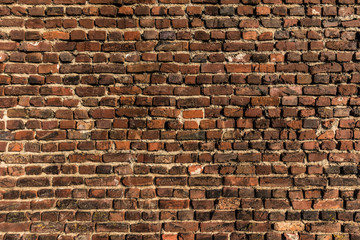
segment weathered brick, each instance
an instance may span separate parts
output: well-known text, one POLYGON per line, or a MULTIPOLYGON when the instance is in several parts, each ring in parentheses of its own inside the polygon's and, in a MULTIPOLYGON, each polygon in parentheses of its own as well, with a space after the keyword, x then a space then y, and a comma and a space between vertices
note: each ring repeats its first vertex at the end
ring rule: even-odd
POLYGON ((25 239, 90 239, 94 240, 155 239, 262 239, 358 239, 359 203, 358 198, 360 133, 358 88, 360 68, 357 35, 359 9, 355 0, 284 0, 159 0, 53 0, 0 0, 0 138, 0 238, 6 240, 25 239))

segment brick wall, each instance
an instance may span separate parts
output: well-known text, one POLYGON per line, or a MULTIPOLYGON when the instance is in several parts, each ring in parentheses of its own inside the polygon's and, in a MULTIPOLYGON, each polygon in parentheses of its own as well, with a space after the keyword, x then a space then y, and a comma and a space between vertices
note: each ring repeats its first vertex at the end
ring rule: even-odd
POLYGON ((0 239, 9 240, 193 240, 360 240, 360 204, 358 168, 360 143, 360 99, 357 95, 360 81, 360 58, 358 34, 360 6, 354 0, 83 0, 0 0, 0 239))

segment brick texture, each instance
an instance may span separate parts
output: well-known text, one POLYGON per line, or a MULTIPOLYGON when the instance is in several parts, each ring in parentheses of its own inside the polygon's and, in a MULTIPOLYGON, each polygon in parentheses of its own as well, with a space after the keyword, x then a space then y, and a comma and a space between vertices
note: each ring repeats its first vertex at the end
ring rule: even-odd
POLYGON ((0 0, 0 240, 276 240, 360 240, 360 167, 360 97, 360 57, 359 45, 360 0, 52 0, 0 0))

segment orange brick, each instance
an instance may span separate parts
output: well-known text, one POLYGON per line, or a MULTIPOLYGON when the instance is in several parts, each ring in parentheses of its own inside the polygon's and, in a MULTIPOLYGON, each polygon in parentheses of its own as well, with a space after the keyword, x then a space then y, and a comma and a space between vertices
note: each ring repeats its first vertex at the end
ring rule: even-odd
POLYGON ((248 32, 243 32, 243 39, 246 40, 256 40, 258 35, 257 32, 253 31, 246 31, 248 32))
POLYGON ((113 142, 115 143, 115 149, 118 150, 129 150, 130 148, 130 142, 128 141, 117 141, 113 142))
POLYGON ((194 121, 187 121, 185 122, 184 123, 184 129, 198 129, 199 127, 198 123, 194 121))
POLYGON ((133 32, 125 32, 124 35, 124 40, 131 41, 136 40, 140 40, 140 32, 136 31, 131 31, 133 32))
POLYGON ((133 9, 130 7, 121 6, 123 7, 119 7, 118 12, 119 15, 132 15, 133 13, 133 9))
POLYGON ((148 144, 148 150, 151 151, 155 151, 162 150, 164 147, 164 143, 160 142, 151 142, 149 143, 148 144))
POLYGON ((55 40, 53 39, 68 40, 69 38, 69 33, 65 32, 57 31, 54 31, 50 32, 44 32, 43 34, 43 38, 47 40, 55 40))
POLYGON ((198 6, 190 6, 186 8, 186 12, 190 15, 201 15, 202 11, 202 7, 198 6))
POLYGON ((256 7, 256 14, 259 15, 269 15, 270 13, 270 8, 268 7, 262 6, 258 6, 260 7, 256 7))
POLYGON ((185 110, 183 113, 183 118, 187 119, 194 118, 202 118, 204 117, 203 110, 185 110))

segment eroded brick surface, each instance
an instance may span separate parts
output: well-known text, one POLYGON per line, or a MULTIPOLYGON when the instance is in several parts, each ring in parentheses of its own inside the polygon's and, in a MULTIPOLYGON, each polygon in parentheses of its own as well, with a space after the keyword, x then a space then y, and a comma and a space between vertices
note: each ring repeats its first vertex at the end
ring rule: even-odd
POLYGON ((227 240, 360 240, 359 191, 360 110, 359 85, 360 80, 359 19, 360 9, 356 0, 50 0, 0 0, 0 240, 56 240, 227 240))

